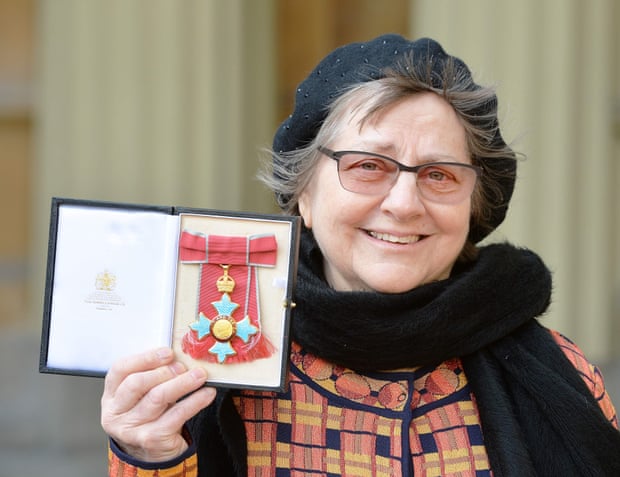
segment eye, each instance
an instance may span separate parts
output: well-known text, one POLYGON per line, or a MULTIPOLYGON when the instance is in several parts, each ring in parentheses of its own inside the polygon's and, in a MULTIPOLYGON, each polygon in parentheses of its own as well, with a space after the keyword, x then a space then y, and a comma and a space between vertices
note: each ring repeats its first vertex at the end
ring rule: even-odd
POLYGON ((435 169, 429 171, 426 175, 430 180, 437 181, 441 181, 446 179, 446 175, 443 171, 435 169))
POLYGON ((458 173, 460 168, 452 166, 448 164, 429 164, 418 171, 418 183, 423 186, 438 190, 447 191, 458 187, 462 180, 459 179, 458 173))
POLYGON ((380 158, 369 156, 355 154, 351 154, 341 158, 344 159, 342 166, 347 170, 354 171, 361 173, 370 172, 368 173, 374 172, 378 173, 383 172, 389 172, 392 168, 388 162, 380 158))
POLYGON ((450 173, 447 169, 434 165, 430 165, 425 167, 418 172, 419 177, 424 180, 440 182, 447 181, 454 181, 455 179, 454 175, 450 173))
POLYGON ((370 161, 363 161, 365 162, 361 162, 356 166, 369 171, 375 171, 379 167, 376 162, 370 161))

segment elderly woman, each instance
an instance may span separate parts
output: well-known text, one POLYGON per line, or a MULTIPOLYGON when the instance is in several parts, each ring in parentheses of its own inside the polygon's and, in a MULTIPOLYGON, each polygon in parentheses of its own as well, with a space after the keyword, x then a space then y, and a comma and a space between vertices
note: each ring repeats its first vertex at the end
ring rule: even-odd
POLYGON ((428 38, 412 42, 393 34, 362 43, 347 45, 330 53, 298 88, 294 111, 275 133, 272 170, 265 176, 285 213, 300 214, 304 222, 294 318, 289 390, 285 393, 219 390, 203 387, 206 376, 203 369, 185 370, 166 348, 115 363, 107 376, 102 404, 102 425, 110 437, 110 475, 241 476, 315 475, 320 476, 485 476, 525 476, 620 475, 620 440, 615 413, 600 376, 574 343, 537 323, 551 301, 551 273, 534 253, 505 244, 475 245, 503 221, 516 178, 515 154, 502 139, 498 125, 496 96, 492 90, 475 84, 466 65, 428 38))

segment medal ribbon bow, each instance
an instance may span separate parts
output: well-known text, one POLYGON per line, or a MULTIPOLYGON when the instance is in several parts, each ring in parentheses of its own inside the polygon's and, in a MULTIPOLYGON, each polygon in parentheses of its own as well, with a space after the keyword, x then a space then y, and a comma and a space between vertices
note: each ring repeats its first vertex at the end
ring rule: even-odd
POLYGON ((200 271, 197 321, 190 325, 190 329, 183 338, 183 351, 194 358, 219 363, 235 363, 251 361, 270 356, 276 349, 261 332, 258 280, 257 267, 275 267, 277 252, 277 243, 274 234, 247 236, 206 235, 185 230, 180 236, 179 257, 181 263, 200 265, 200 271))
POLYGON ((180 262, 207 263, 218 264, 259 266, 275 266, 277 251, 277 243, 274 235, 236 236, 206 235, 183 231, 180 240, 180 262))

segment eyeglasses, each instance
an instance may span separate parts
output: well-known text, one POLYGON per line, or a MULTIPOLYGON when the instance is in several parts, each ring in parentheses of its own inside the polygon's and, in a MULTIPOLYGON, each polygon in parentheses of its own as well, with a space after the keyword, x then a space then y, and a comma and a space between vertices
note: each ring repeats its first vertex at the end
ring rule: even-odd
POLYGON ((386 195, 396 182, 401 171, 416 173, 416 185, 421 197, 432 202, 444 204, 456 204, 471 196, 478 178, 483 171, 480 167, 469 164, 453 162, 435 162, 422 164, 415 166, 407 166, 389 157, 374 153, 359 151, 334 151, 322 146, 318 146, 319 151, 337 162, 339 180, 343 188, 351 192, 367 195, 386 195))

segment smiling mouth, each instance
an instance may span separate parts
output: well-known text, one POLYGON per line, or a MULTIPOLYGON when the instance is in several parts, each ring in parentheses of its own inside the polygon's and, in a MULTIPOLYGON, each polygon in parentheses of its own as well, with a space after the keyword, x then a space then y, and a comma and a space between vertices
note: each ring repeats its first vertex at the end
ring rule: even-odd
POLYGON ((397 236, 385 233, 381 233, 370 231, 366 231, 370 236, 379 240, 397 244, 408 244, 415 243, 424 238, 424 236, 416 235, 401 236, 397 236))

